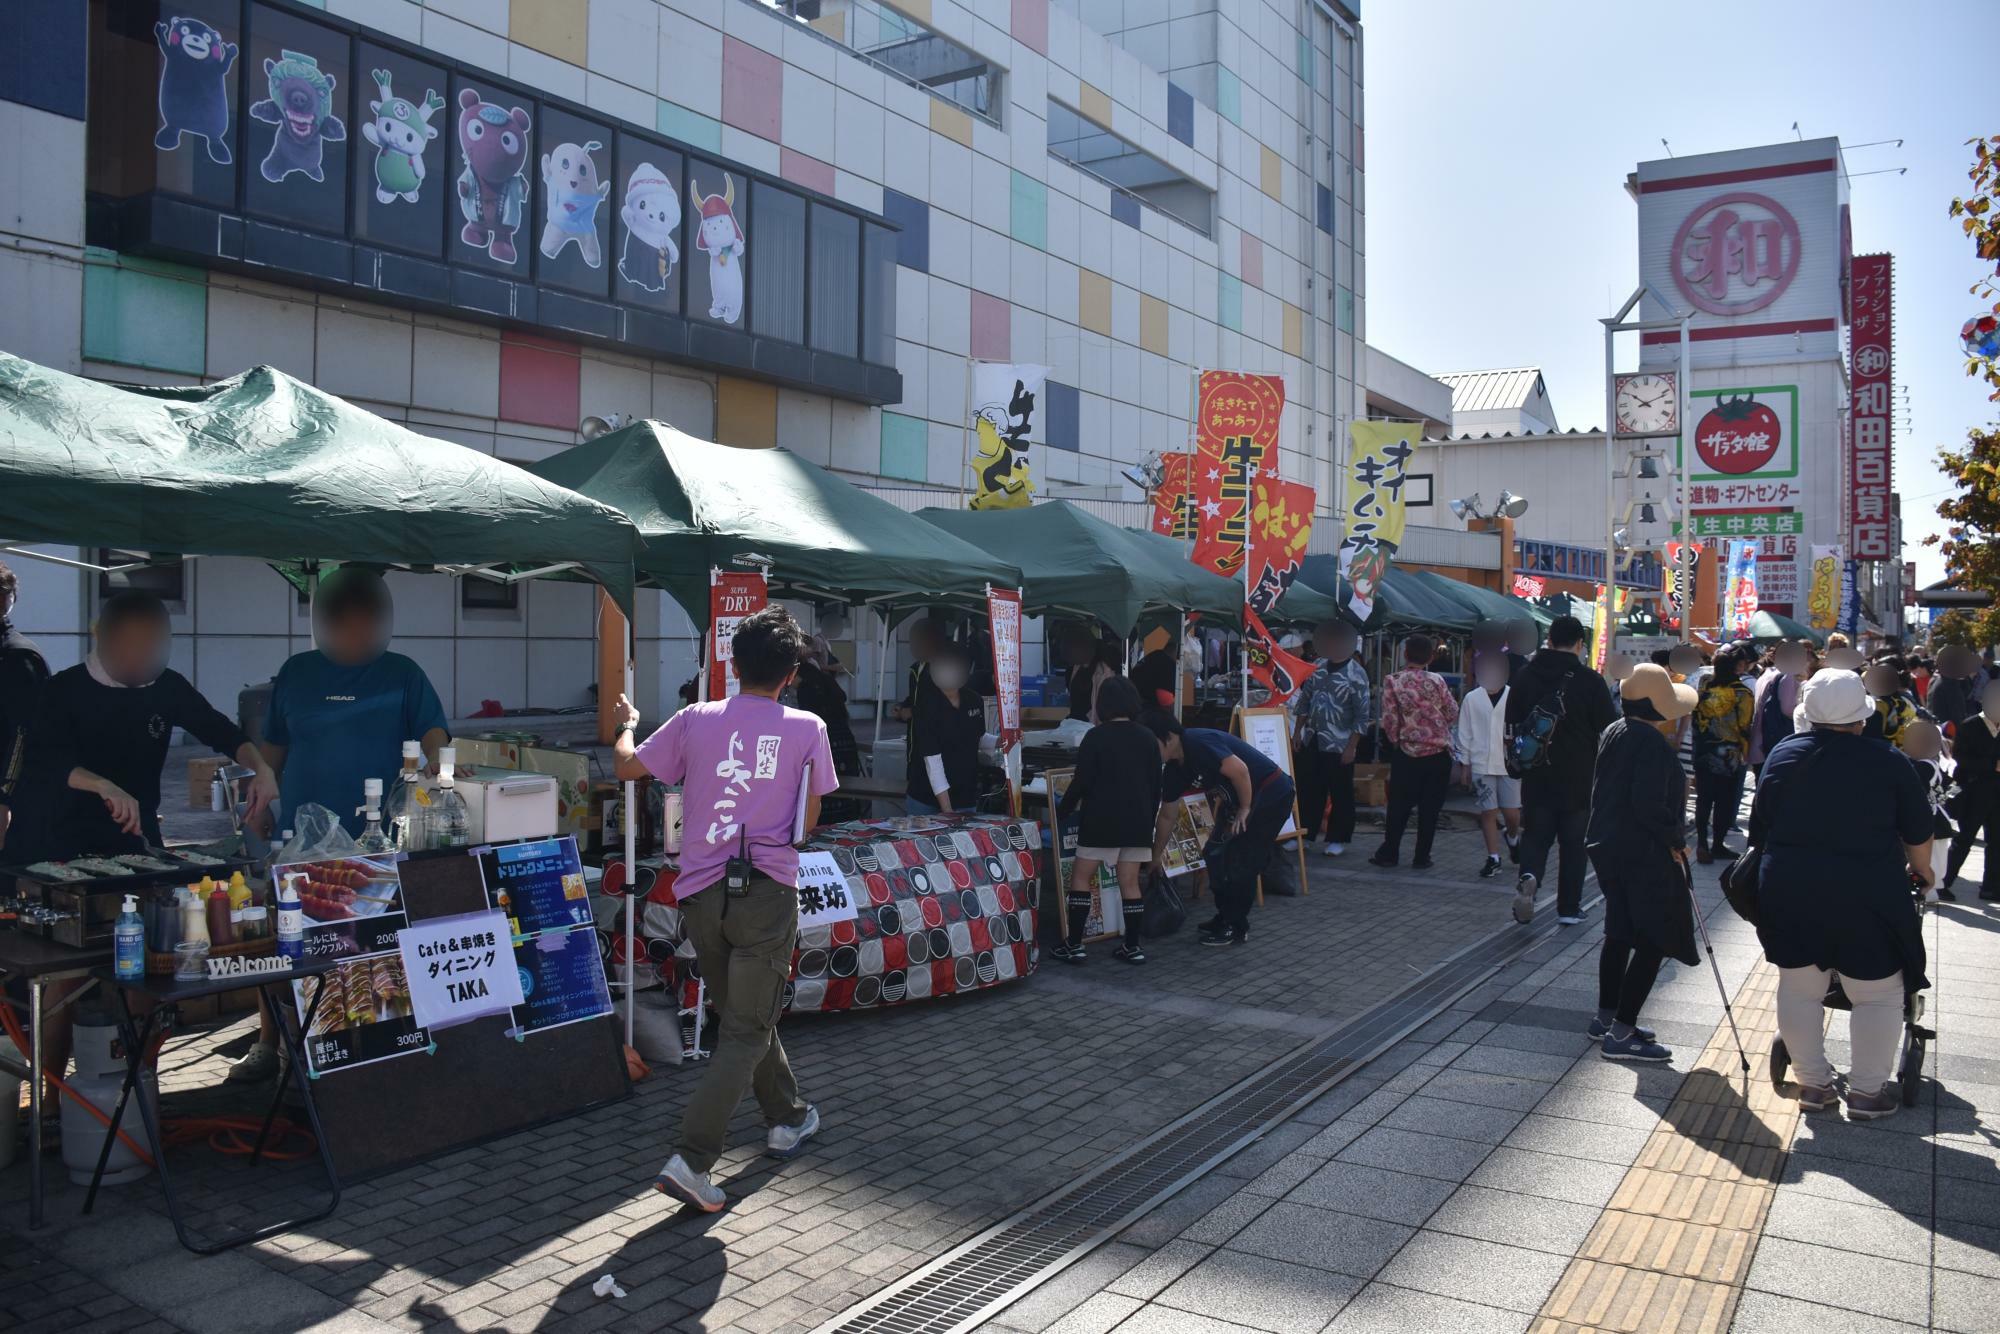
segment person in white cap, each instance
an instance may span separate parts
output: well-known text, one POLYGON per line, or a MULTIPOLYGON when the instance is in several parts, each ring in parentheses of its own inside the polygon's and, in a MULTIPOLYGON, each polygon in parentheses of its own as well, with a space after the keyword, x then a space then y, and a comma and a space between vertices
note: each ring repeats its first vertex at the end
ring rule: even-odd
POLYGON ((1891 1116, 1898 1108, 1898 1086, 1893 1077, 1906 993, 1927 987, 1925 950, 1910 884, 1931 884, 1932 811, 1924 783, 1907 759, 1881 739, 1862 735, 1874 704, 1853 670, 1823 668, 1801 687, 1797 720, 1802 730, 1775 746, 1766 762, 1750 816, 1750 845, 1758 850, 1757 933, 1767 957, 1781 972, 1776 1005, 1778 1027, 1793 1060, 1799 1106, 1807 1112, 1827 1110, 1839 1102, 1823 1036, 1823 1002, 1831 977, 1838 976, 1851 1003, 1851 1060, 1846 1099, 1850 1120, 1891 1116))
POLYGON ((1605 730, 1598 746, 1586 844, 1604 896, 1605 937, 1600 956, 1598 1011, 1586 1029, 1606 1059, 1663 1062, 1673 1055, 1649 1030, 1638 1025, 1639 1015, 1666 957, 1697 965, 1685 828, 1687 781, 1672 742, 1680 721, 1697 707, 1694 688, 1675 683, 1665 667, 1647 662, 1633 667, 1621 689, 1622 716, 1605 730))

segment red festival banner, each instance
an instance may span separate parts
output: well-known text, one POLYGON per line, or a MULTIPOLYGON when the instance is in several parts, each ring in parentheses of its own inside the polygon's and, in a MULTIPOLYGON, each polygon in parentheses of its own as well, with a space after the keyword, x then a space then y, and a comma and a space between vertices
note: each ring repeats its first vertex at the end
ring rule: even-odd
POLYGON ((1196 440, 1192 484, 1198 528, 1191 558, 1196 565, 1232 578, 1243 572, 1253 482, 1268 468, 1277 472, 1280 420, 1284 399, 1283 381, 1280 377, 1237 372, 1203 371, 1199 379, 1196 440))
POLYGON ((1296 577, 1310 540, 1316 498, 1311 486, 1278 478, 1274 471, 1256 476, 1247 535, 1250 566, 1254 576, 1247 587, 1245 617, 1247 659, 1250 672, 1270 691, 1270 703, 1276 704, 1293 695, 1313 669, 1312 664, 1280 648, 1265 624, 1296 577))
POLYGON ((1851 556, 1860 561, 1894 558, 1891 507, 1891 394, 1893 339, 1892 257, 1883 253, 1853 257, 1850 284, 1851 393, 1849 469, 1851 556))
POLYGON ((1194 455, 1184 452, 1163 455, 1161 459, 1161 481, 1150 497, 1153 511, 1152 530, 1185 542, 1196 536, 1195 505, 1190 482, 1194 455))
POLYGON ((995 589, 989 585, 986 592, 1000 728, 1000 749, 1012 749, 1022 736, 1021 701, 1021 638, 1022 612, 1020 591, 995 589))
POLYGON ((767 605, 767 580, 762 572, 725 572, 711 568, 711 651, 709 655, 708 700, 719 700, 737 695, 740 685, 730 667, 733 634, 742 621, 767 605))

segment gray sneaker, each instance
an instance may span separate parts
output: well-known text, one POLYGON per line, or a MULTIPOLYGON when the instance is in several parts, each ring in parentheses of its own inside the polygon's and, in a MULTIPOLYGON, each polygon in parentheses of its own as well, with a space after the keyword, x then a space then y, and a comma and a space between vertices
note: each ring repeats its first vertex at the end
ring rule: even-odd
POLYGON ((277 1076, 280 1071, 279 1049, 273 1044, 256 1043, 244 1055, 231 1064, 227 1077, 227 1082, 262 1082, 277 1076))
POLYGON ((694 1171, 679 1154, 675 1154, 665 1164, 655 1179, 655 1189, 703 1212, 712 1213, 721 1211, 727 1203, 725 1194, 712 1183, 707 1173, 694 1171))
POLYGON ((1838 1105, 1839 1096, 1836 1090, 1830 1087, 1802 1085, 1797 1087, 1796 1100, 1799 1107, 1804 1112, 1818 1112, 1830 1109, 1838 1105))
POLYGON ((1862 1094, 1849 1090, 1846 1097, 1848 1120, 1859 1121, 1887 1118, 1896 1113, 1900 1106, 1899 1087, 1893 1082, 1886 1082, 1876 1094, 1862 1094))
POLYGON ((1518 879, 1516 890, 1512 905, 1512 915, 1518 924, 1529 924, 1533 919, 1535 894, 1538 887, 1537 878, 1531 873, 1523 871, 1518 879))
POLYGON ((797 1126, 773 1125, 767 1133, 767 1155, 782 1159, 789 1159, 799 1153, 805 1140, 816 1134, 820 1127, 820 1118, 816 1108, 809 1105, 804 1120, 797 1126))

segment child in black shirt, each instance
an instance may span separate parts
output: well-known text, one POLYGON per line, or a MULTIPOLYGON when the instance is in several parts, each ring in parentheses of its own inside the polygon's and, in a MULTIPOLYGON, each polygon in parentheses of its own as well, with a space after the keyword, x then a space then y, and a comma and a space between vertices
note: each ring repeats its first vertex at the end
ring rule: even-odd
POLYGON ((1162 764, 1158 743, 1150 730, 1135 721, 1141 706, 1136 688, 1124 677, 1110 677, 1098 687, 1097 706, 1100 722, 1082 740, 1073 778, 1058 807, 1058 825, 1067 824, 1078 805, 1083 807, 1067 903, 1068 928, 1065 940, 1050 951, 1057 960, 1078 964, 1085 960, 1082 936, 1102 864, 1114 865, 1124 918, 1124 941, 1114 956, 1127 963, 1142 964, 1147 960, 1139 941, 1144 908, 1139 880, 1141 867, 1150 861, 1161 792, 1162 764))

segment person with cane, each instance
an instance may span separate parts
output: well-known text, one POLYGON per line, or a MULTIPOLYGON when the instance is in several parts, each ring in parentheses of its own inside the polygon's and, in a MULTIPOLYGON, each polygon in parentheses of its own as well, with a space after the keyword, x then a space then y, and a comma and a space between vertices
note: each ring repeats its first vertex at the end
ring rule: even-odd
POLYGON ((1605 730, 1598 746, 1586 842, 1604 897, 1605 936, 1600 957, 1598 1011, 1586 1029, 1607 1059, 1665 1063, 1673 1053, 1637 1022, 1665 957, 1696 965, 1693 904, 1685 838, 1686 780, 1671 739, 1698 701, 1693 688, 1675 684, 1664 667, 1649 663, 1634 666, 1621 691, 1622 716, 1605 730))

